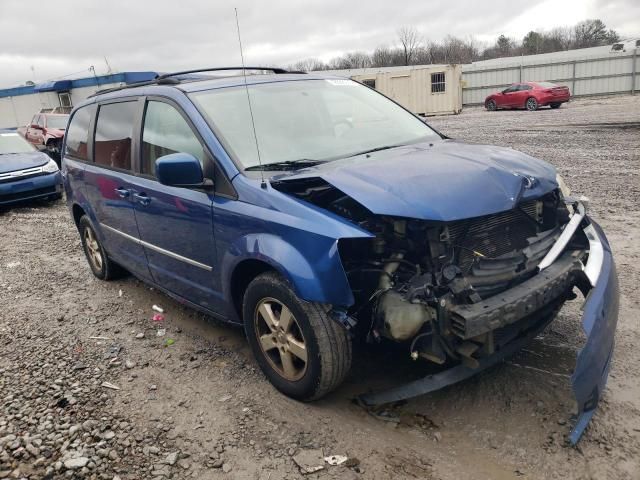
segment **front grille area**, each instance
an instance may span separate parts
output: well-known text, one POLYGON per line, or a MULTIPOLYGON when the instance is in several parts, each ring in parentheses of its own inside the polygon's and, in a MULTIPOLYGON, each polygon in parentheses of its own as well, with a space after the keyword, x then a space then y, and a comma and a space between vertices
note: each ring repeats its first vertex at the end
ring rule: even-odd
POLYGON ((53 186, 43 188, 30 190, 21 192, 2 195, 0 195, 0 203, 14 201, 31 198, 39 196, 43 196, 49 194, 56 194, 56 188, 57 187, 53 186))
POLYGON ((474 261, 483 256, 490 259, 515 251, 525 249, 528 245, 527 239, 536 236, 540 228, 540 220, 542 208, 542 202, 538 200, 533 200, 521 203, 516 209, 484 217, 452 223, 448 226, 450 242, 457 250, 457 263, 463 272, 469 271, 474 261))

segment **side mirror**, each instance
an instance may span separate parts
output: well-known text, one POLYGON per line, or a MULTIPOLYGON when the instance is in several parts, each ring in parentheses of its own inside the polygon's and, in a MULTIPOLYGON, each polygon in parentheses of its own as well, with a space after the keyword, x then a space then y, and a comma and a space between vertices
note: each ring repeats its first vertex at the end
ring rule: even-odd
POLYGON ((205 187, 209 185, 211 181, 205 181, 203 177, 203 171, 199 160, 194 156, 188 153, 175 153, 160 157, 155 162, 156 177, 161 184, 169 186, 192 188, 205 187))

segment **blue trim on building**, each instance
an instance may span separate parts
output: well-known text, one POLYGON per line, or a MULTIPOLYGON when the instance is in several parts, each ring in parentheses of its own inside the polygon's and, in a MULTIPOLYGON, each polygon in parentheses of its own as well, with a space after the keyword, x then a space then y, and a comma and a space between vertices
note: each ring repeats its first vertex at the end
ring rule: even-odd
POLYGON ((34 92, 41 92, 60 91, 64 91, 72 89, 72 80, 62 80, 60 81, 52 81, 39 84, 34 87, 34 92))
POLYGON ((57 91, 64 91, 76 88, 107 85, 107 84, 122 83, 128 84, 147 81, 154 79, 158 74, 155 72, 146 71, 144 72, 125 72, 108 75, 95 76, 71 80, 62 80, 47 82, 33 86, 24 86, 5 89, 0 89, 0 98, 27 95, 43 92, 57 91))

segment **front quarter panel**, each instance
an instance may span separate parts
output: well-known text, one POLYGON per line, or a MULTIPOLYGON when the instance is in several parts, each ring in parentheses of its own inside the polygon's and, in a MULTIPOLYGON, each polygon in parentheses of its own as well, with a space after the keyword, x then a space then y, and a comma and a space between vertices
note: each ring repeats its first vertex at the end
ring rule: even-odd
POLYGON ((220 287, 229 309, 229 315, 232 320, 239 321, 232 305, 231 278, 236 267, 245 260, 258 260, 271 266, 289 281, 297 295, 304 300, 331 304, 337 306, 348 306, 355 302, 338 253, 337 243, 340 238, 368 238, 371 234, 327 212, 281 193, 269 186, 264 189, 256 186, 254 181, 241 176, 234 183, 241 198, 249 197, 251 201, 234 200, 217 197, 214 201, 214 216, 215 236, 218 256, 220 287))

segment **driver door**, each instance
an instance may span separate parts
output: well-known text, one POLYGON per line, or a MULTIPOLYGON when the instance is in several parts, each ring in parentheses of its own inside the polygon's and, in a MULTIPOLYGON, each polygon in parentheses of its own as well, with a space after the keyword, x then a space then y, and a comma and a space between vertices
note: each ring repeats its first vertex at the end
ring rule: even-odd
POLYGON ((214 290, 214 272, 216 257, 213 228, 213 194, 203 190, 166 186, 157 181, 155 175, 155 161, 162 156, 179 152, 190 153, 200 160, 206 176, 207 166, 211 161, 204 148, 203 144, 177 106, 163 99, 147 99, 142 125, 140 157, 140 174, 133 183, 132 194, 139 234, 148 262, 150 272, 155 283, 169 291, 207 309, 218 310, 220 297, 214 290))
POLYGON ((502 93, 502 99, 501 106, 506 107, 513 107, 516 105, 517 99, 518 85, 513 85, 506 89, 502 93))

